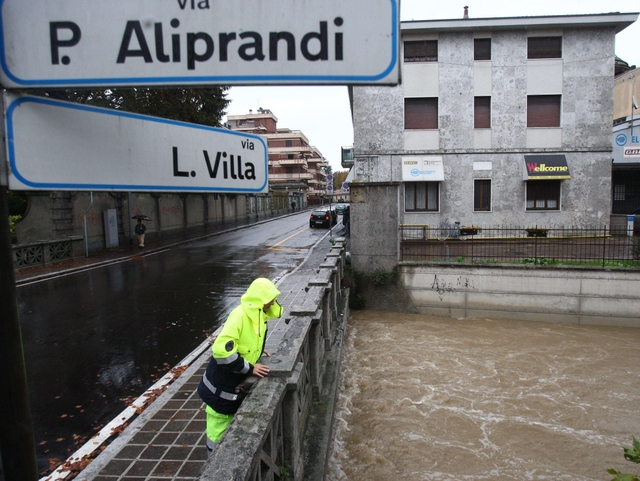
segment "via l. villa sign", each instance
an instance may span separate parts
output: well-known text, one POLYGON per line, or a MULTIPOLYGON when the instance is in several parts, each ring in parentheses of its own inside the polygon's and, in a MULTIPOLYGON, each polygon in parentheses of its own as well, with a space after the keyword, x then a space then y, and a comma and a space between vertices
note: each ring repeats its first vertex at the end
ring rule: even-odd
POLYGON ((136 114, 119 110, 106 109, 45 98, 7 93, 5 97, 5 109, 9 190, 152 191, 163 192, 258 193, 268 192, 268 156, 266 139, 260 136, 136 114))

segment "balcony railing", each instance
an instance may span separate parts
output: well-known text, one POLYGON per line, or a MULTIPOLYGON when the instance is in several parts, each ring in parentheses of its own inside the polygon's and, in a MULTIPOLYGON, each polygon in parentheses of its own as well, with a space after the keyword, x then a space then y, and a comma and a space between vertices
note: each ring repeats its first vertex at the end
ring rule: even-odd
POLYGON ((400 225, 400 260, 406 261, 466 262, 475 263, 519 263, 537 265, 569 264, 578 265, 640 267, 640 238, 625 235, 621 232, 611 231, 610 226, 564 227, 544 227, 540 226, 520 227, 501 226, 497 227, 450 225, 437 226, 423 225, 400 225))
POLYGON ((295 158, 293 159, 281 159, 270 161, 271 162, 277 163, 281 165, 305 165, 306 167, 307 161, 307 160, 303 158, 295 158))
POLYGON ((268 175, 270 181, 276 181, 291 180, 295 181, 312 179, 314 178, 312 174, 304 173, 282 174, 284 173, 272 173, 268 175))

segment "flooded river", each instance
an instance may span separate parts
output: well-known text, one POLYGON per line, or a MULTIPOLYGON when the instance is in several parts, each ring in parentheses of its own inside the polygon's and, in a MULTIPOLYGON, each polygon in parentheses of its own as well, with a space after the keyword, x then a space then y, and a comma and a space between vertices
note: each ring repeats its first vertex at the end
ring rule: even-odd
POLYGON ((624 460, 622 447, 632 446, 632 436, 640 437, 640 329, 567 325, 503 320, 459 320, 429 316, 371 311, 352 312, 346 337, 336 429, 336 440, 327 479, 332 481, 445 480, 612 480, 607 467, 634 474, 640 473, 640 466, 624 460))

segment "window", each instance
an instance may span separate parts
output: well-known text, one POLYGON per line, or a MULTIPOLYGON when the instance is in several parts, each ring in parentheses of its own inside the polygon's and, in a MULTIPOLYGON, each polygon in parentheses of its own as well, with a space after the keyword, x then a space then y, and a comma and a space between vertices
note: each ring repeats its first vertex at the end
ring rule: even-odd
POLYGON ((562 58, 562 37, 558 36, 552 37, 528 37, 528 59, 557 58, 562 58))
POLYGON ((626 185, 624 184, 617 184, 615 185, 614 186, 614 200, 620 201, 624 201, 625 199, 625 195, 626 185))
POLYGON ((288 166, 286 167, 285 168, 285 173, 288 174, 293 174, 293 167, 289 166, 288 166))
POLYGON ((561 180, 535 180, 533 181, 527 181, 526 194, 526 211, 537 210, 559 210, 560 198, 560 192, 561 180))
POLYGON ((292 145, 292 140, 285 140, 285 146, 287 147, 291 147, 292 145))
POLYGON ((491 128, 491 97, 474 97, 474 128, 478 129, 481 128, 491 128))
POLYGON ((434 129, 438 128, 438 98, 405 98, 405 130, 434 129))
POLYGON ((491 181, 488 179, 475 179, 474 182, 474 211, 487 212, 491 210, 491 181))
POLYGON ((287 154, 287 159, 294 159, 294 154, 287 154))
POLYGON ((537 96, 527 96, 527 127, 560 127, 561 95, 537 95, 537 96))
POLYGON ((437 40, 430 40, 426 41, 408 41, 404 42, 404 62, 437 62, 438 58, 438 49, 437 40))
POLYGON ((439 211, 439 182, 407 182, 405 185, 405 211, 439 211))
POLYGON ((482 39, 474 39, 474 60, 491 60, 491 38, 484 38, 482 39))

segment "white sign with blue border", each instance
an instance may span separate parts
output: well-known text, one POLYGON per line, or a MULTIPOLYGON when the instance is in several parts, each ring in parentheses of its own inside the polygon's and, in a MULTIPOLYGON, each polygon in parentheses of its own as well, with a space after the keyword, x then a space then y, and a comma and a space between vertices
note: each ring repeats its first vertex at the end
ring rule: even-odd
POLYGON ((402 180, 405 182, 430 181, 444 181, 443 161, 442 156, 417 156, 413 157, 402 157, 402 180))
POLYGON ((2 85, 6 88, 39 88, 43 87, 160 85, 327 84, 397 84, 399 80, 399 0, 244 0, 230 1, 208 0, 140 0, 116 1, 94 0, 0 0, 0 60, 2 85))
POLYGON ((223 193, 268 193, 268 153, 266 140, 260 136, 147 116, 116 110, 99 108, 41 97, 5 94, 5 109, 9 190, 145 191, 223 193))

